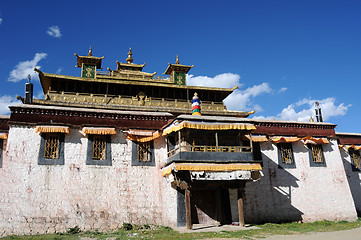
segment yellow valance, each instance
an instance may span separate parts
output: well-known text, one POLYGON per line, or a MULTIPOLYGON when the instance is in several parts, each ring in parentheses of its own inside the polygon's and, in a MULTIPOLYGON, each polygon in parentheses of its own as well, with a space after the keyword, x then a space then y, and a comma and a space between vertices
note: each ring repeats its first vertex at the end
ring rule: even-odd
POLYGON ((287 137, 279 136, 277 137, 273 137, 271 138, 272 142, 277 143, 291 143, 296 142, 300 140, 300 138, 296 137, 287 137))
POLYGON ((111 128, 95 127, 83 127, 82 132, 83 135, 89 134, 104 135, 114 135, 116 134, 116 130, 115 128, 111 128))
POLYGON ((304 140, 304 143, 307 144, 311 144, 315 145, 320 144, 329 144, 329 142, 327 138, 315 138, 311 136, 306 136, 308 137, 305 137, 301 140, 304 140))
POLYGON ((0 139, 7 139, 8 137, 8 133, 0 133, 0 139))
POLYGON ((159 132, 160 131, 156 131, 154 132, 153 132, 151 136, 145 136, 133 135, 128 133, 127 136, 128 139, 132 141, 141 142, 148 142, 160 137, 161 136, 159 132))
POLYGON ((129 129, 126 133, 130 135, 133 135, 145 137, 153 136, 154 130, 150 130, 134 129, 129 129))
POLYGON ((166 135, 170 134, 172 132, 176 132, 184 128, 196 129, 201 130, 255 130, 256 128, 253 124, 241 123, 222 123, 202 122, 187 121, 184 121, 180 122, 175 122, 163 130, 163 136, 166 135))
MULTIPOLYGON (((264 135, 252 135, 252 141, 255 142, 268 142, 268 138, 264 135)), ((246 137, 249 139, 250 139, 250 136, 247 135, 246 137)))
POLYGON ((352 148, 356 150, 361 150, 361 145, 347 145, 346 148, 347 151, 349 148, 352 148))
POLYGON ((38 133, 69 133, 69 127, 65 126, 36 126, 35 131, 36 133, 40 132, 38 133))
POLYGON ((257 163, 240 163, 224 164, 202 163, 173 163, 163 168, 162 169, 162 176, 166 176, 168 175, 173 171, 179 171, 183 170, 194 171, 209 171, 214 172, 233 171, 242 170, 246 171, 257 170, 262 170, 261 164, 257 163))

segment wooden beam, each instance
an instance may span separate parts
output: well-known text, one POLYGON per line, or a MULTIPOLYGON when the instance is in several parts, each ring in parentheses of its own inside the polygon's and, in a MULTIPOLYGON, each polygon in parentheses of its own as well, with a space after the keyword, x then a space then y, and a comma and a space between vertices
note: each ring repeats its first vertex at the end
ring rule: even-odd
POLYGON ((244 188, 238 188, 238 207, 239 221, 239 225, 240 227, 244 227, 245 226, 244 213, 244 208, 243 210, 244 204, 244 188))
POLYGON ((187 189, 185 191, 185 197, 186 213, 186 228, 188 229, 192 229, 192 225, 191 212, 191 204, 190 195, 190 191, 191 190, 187 189))

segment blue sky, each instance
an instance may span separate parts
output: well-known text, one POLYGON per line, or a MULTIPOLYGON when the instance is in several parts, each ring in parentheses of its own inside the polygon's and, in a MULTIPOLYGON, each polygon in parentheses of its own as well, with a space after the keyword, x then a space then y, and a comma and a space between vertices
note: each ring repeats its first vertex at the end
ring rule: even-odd
POLYGON ((252 117, 259 118, 306 121, 314 114, 314 102, 319 100, 326 121, 337 124, 336 131, 361 133, 361 125, 358 121, 361 117, 360 95, 361 87, 361 1, 307 1, 279 0, 268 1, 247 0, 229 1, 51 1, 19 1, 1 0, 0 8, 0 114, 9 114, 7 106, 16 102, 16 95, 24 96, 24 86, 27 74, 31 73, 33 77, 35 95, 41 98, 41 87, 37 78, 31 69, 37 65, 43 72, 80 76, 80 70, 75 68, 76 60, 75 54, 86 55, 91 44, 94 56, 104 56, 103 69, 116 67, 116 61, 125 62, 129 48, 132 47, 134 62, 139 64, 146 63, 145 72, 156 72, 160 75, 164 72, 169 62, 174 63, 178 53, 182 64, 194 65, 188 76, 188 85, 195 85, 226 87, 240 86, 225 102, 228 109, 245 111, 256 110, 252 117))

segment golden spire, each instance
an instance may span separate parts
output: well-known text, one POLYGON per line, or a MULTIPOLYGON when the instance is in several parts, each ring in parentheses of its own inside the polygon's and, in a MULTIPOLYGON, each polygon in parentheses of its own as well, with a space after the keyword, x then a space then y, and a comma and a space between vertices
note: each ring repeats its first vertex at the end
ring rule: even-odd
POLYGON ((88 56, 92 56, 92 48, 91 45, 89 51, 88 56))
POLYGON ((178 55, 177 53, 176 64, 180 64, 178 55))
POLYGON ((128 54, 128 56, 126 60, 128 63, 132 63, 133 61, 131 49, 130 47, 128 54))

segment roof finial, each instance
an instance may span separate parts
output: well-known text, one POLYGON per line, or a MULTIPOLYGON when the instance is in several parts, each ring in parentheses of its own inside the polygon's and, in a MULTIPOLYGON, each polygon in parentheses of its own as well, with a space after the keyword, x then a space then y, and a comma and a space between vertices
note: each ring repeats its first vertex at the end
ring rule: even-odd
POLYGON ((31 75, 29 74, 28 73, 28 77, 27 77, 30 84, 31 79, 31 75))
POLYGON ((177 53, 176 64, 180 64, 178 55, 177 53))
POLYGON ((128 56, 126 60, 128 63, 132 63, 133 61, 131 48, 130 47, 128 54, 128 56))
POLYGON ((92 48, 91 45, 89 51, 88 56, 92 56, 92 48))

